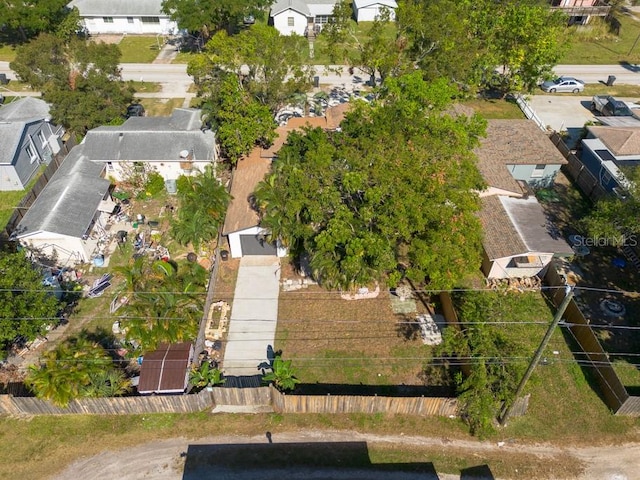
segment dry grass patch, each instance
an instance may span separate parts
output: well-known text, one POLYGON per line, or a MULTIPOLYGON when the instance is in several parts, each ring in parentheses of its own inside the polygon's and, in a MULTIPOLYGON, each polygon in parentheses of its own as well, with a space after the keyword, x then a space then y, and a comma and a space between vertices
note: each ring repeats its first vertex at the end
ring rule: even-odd
MULTIPOLYGON (((422 344, 414 324, 406 323, 414 320, 414 315, 397 315, 392 312, 389 292, 383 286, 378 297, 373 299, 347 301, 341 298, 339 293, 328 291, 318 286, 311 286, 305 289, 280 293, 279 301, 278 324, 276 334, 276 350, 282 350, 285 359, 291 359, 297 376, 305 383, 322 383, 380 385, 422 385, 420 378, 424 361, 430 354, 431 348, 422 344)), ((293 278, 284 265, 282 278, 293 278)))

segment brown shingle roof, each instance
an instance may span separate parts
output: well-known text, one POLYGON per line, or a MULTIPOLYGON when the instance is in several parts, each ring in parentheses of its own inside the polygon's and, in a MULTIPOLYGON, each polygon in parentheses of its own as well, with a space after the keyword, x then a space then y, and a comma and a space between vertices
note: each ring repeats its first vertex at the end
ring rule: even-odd
POLYGON ((588 129, 616 156, 622 156, 640 154, 640 128, 626 127, 617 127, 593 126, 588 129))
POLYGON ((250 198, 259 182, 263 180, 266 174, 270 171, 271 159, 261 157, 261 148, 255 148, 248 157, 239 160, 233 175, 233 179, 230 192, 232 197, 226 216, 223 231, 223 235, 253 227, 259 224, 259 218, 258 214, 252 207, 250 198))
POLYGON ((522 189, 507 169, 507 165, 566 164, 567 162, 545 133, 538 128, 532 120, 495 119, 488 121, 486 138, 482 139, 480 147, 476 148, 475 152, 478 158, 478 169, 489 186, 516 193, 521 193, 522 189))
POLYGON ((270 170, 271 160, 285 143, 290 132, 307 127, 313 128, 334 129, 340 124, 350 107, 347 102, 327 109, 325 117, 293 117, 289 119, 286 126, 276 128, 276 137, 271 147, 265 150, 259 147, 253 149, 249 156, 239 161, 233 176, 231 191, 232 199, 228 209, 223 230, 223 236, 232 233, 259 225, 259 217, 257 213, 252 207, 249 199, 258 184, 270 170))
POLYGON ((490 260, 526 253, 527 253, 527 248, 513 225, 498 196, 494 195, 481 198, 482 206, 479 216, 484 232, 483 245, 485 251, 490 260))
POLYGON ((186 389, 188 382, 188 371, 192 357, 193 345, 187 341, 182 343, 168 344, 163 344, 159 345, 158 349, 145 355, 142 362, 138 387, 138 392, 142 394, 149 393, 177 393, 182 392, 186 389))

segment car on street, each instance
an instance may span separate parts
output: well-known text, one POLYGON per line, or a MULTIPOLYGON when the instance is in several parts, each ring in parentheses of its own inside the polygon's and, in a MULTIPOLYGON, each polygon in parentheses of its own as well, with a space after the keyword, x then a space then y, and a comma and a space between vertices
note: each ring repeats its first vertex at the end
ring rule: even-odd
POLYGON ((584 89, 585 85, 583 81, 572 77, 561 76, 554 79, 543 82, 540 86, 543 91, 550 93, 579 93, 585 90, 584 89))

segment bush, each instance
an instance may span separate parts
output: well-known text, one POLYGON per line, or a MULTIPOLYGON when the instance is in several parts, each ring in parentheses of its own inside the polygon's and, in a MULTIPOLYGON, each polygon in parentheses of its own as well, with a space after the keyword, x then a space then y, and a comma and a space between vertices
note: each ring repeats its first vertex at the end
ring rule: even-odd
POLYGON ((164 190, 165 186, 164 179, 158 172, 153 171, 148 173, 148 178, 143 190, 137 195, 137 199, 142 199, 155 196, 164 190))

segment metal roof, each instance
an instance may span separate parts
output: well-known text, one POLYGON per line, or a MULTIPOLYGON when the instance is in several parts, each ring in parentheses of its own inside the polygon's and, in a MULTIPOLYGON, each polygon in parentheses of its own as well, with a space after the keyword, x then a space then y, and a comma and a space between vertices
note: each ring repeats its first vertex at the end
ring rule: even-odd
POLYGON ((154 393, 177 393, 184 392, 188 384, 188 372, 192 358, 193 352, 193 345, 187 341, 182 343, 166 344, 159 345, 158 349, 145 355, 141 364, 139 384, 137 388, 139 393, 143 394, 154 393))

